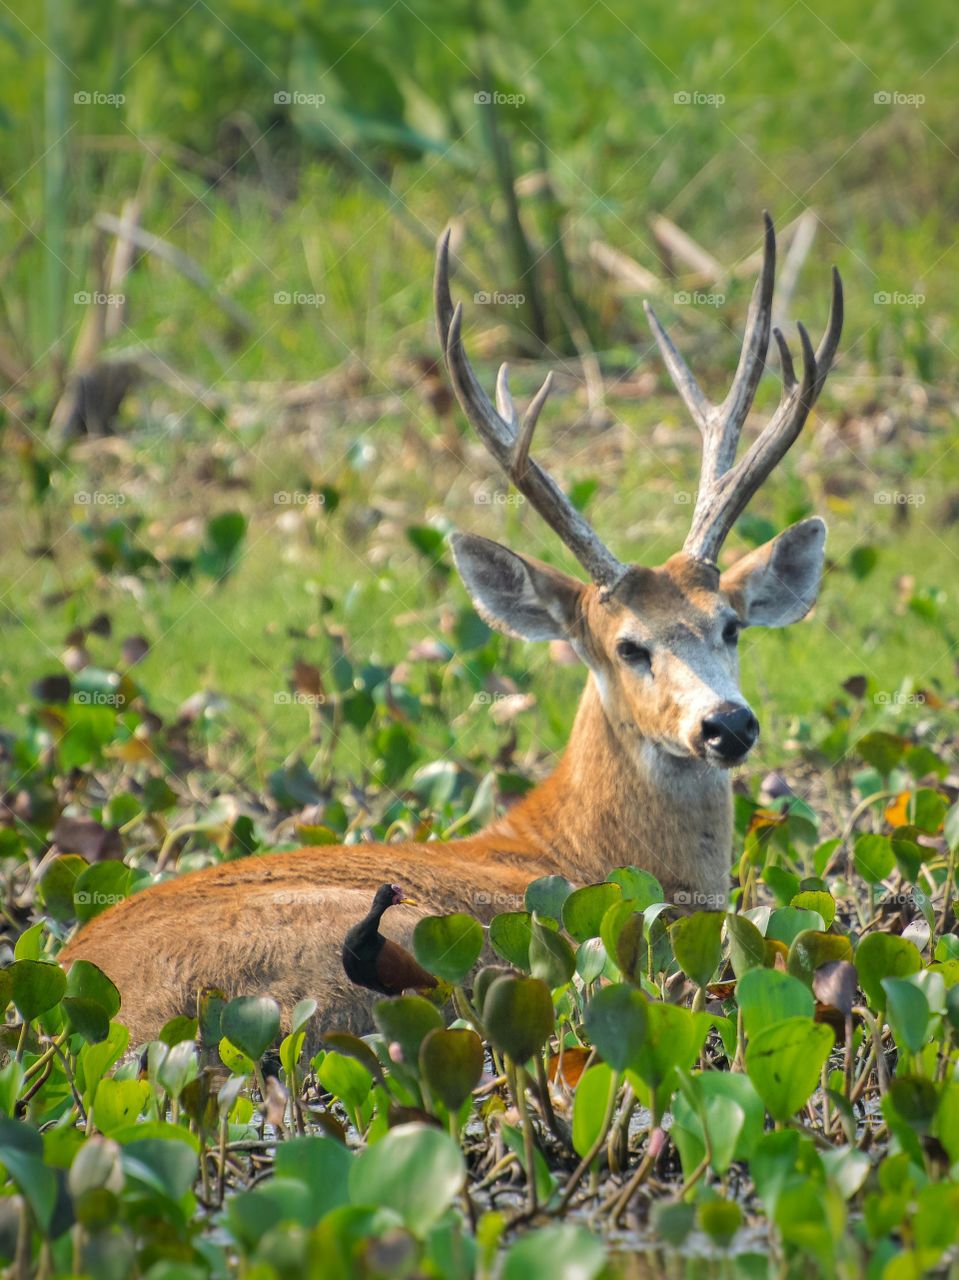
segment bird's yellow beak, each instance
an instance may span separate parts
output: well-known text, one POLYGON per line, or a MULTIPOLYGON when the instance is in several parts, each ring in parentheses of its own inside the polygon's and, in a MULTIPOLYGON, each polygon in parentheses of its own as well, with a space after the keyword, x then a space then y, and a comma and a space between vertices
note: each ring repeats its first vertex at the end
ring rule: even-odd
POLYGON ((417 901, 411 898, 402 898, 397 905, 408 905, 415 906, 419 905, 417 901))

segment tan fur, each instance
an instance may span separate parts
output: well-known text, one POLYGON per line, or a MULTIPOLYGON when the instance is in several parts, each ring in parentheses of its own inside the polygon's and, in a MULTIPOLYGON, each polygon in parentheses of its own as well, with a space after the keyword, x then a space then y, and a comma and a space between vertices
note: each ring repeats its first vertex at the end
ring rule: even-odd
MULTIPOLYGON (((345 931, 368 911, 376 887, 385 880, 398 882, 421 906, 395 909, 385 918, 383 932, 407 944, 418 915, 462 910, 486 919, 497 911, 522 908, 523 890, 536 876, 559 873, 580 884, 601 880, 617 865, 636 864, 657 875, 669 899, 694 908, 721 908, 725 900, 731 851, 731 791, 728 772, 707 762, 697 742, 697 723, 710 706, 737 689, 736 660, 717 636, 731 608, 716 570, 681 554, 659 569, 632 568, 610 600, 598 590, 527 560, 538 589, 591 669, 566 750, 554 774, 479 835, 447 843, 326 847, 252 857, 184 875, 141 892, 92 920, 62 951, 64 965, 79 957, 96 963, 118 984, 134 1042, 152 1037, 171 1016, 194 1012, 198 989, 212 985, 234 994, 269 994, 279 1001, 286 1017, 299 998, 314 997, 320 1004, 315 1028, 368 1029, 370 996, 350 985, 342 970, 340 952, 345 931), (615 657, 617 640, 629 629, 653 646, 659 666, 654 681, 637 680, 615 657)), ((738 592, 745 590, 742 571, 734 581, 738 592)))

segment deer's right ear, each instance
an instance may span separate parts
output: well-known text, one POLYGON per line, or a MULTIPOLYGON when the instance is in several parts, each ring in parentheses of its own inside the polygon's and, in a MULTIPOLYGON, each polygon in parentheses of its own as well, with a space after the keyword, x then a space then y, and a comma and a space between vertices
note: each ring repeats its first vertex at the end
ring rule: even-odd
POLYGON ((544 563, 515 553, 495 542, 476 535, 454 534, 451 541, 456 567, 479 613, 489 625, 506 634, 529 640, 568 639, 581 613, 584 584, 544 563))

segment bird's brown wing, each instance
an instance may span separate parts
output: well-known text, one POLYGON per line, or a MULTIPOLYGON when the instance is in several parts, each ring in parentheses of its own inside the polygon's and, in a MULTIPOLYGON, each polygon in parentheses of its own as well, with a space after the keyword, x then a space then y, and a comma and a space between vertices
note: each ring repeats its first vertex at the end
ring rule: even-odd
POLYGON ((437 986, 437 979, 427 971, 400 945, 389 939, 385 939, 376 961, 376 973, 383 986, 396 994, 412 989, 418 990, 431 989, 437 986))

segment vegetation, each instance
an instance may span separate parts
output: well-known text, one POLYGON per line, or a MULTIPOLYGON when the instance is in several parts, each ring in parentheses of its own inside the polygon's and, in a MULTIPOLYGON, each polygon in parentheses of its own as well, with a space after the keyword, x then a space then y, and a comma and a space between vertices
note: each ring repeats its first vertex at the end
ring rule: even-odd
MULTIPOLYGON (((956 1272, 959 1142, 955 616, 956 423, 954 24, 945 6, 790 5, 722 11, 688 0, 633 6, 328 3, 128 6, 104 0, 0 12, 0 161, 7 179, 0 219, 4 667, 0 680, 0 869, 6 967, 0 970, 0 1261, 25 1276, 548 1276, 699 1274, 913 1277, 956 1272), (657 564, 680 545, 697 463, 697 436, 662 378, 643 319, 636 269, 709 391, 729 384, 766 206, 799 273, 787 311, 818 333, 830 261, 842 268, 849 310, 838 366, 800 444, 730 540, 731 557, 813 510, 830 521, 829 566, 816 614, 800 627, 743 639, 744 682, 764 735, 738 785, 731 913, 678 914, 650 876, 627 866, 594 887, 542 880, 502 908, 487 932, 466 915, 423 921, 416 957, 454 991, 446 1007, 410 996, 378 1005, 376 1035, 307 1045, 308 1001, 282 1030, 273 1002, 208 994, 149 1047, 129 1045, 115 988, 93 965, 57 968, 57 948, 75 925, 156 880, 216 862, 311 844, 468 834, 542 776, 563 744, 583 672, 560 646, 541 653, 491 633, 467 604, 443 541, 450 527, 470 528, 566 566, 564 555, 464 432, 436 368, 429 281, 435 234, 453 222, 470 349, 488 369, 509 355, 519 390, 559 373, 536 445, 619 555, 657 564)), ((772 375, 759 387, 759 415, 779 394, 772 375)))

